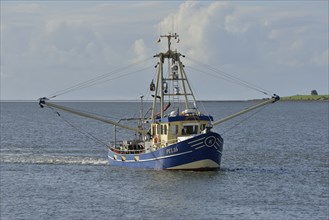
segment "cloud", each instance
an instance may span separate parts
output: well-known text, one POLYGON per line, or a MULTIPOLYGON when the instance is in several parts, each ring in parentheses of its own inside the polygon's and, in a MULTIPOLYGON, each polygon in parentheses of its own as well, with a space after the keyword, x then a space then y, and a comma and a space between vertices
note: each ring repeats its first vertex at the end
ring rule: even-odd
POLYGON ((37 3, 20 3, 22 2, 13 5, 9 3, 3 3, 6 8, 5 12, 8 13, 15 13, 20 14, 31 13, 29 14, 36 13, 40 13, 44 8, 43 6, 37 3))
MULTIPOLYGON (((293 2, 289 4, 264 4, 260 2, 228 2, 218 1, 204 2, 198 1, 174 2, 90 2, 86 1, 72 2, 31 2, 27 3, 5 1, 2 5, 1 34, 1 81, 2 98, 34 98, 40 91, 57 90, 59 84, 61 88, 90 78, 96 73, 101 73, 149 57, 166 48, 166 43, 155 44, 159 33, 177 32, 180 36, 180 43, 173 42, 173 46, 188 57, 213 66, 219 66, 229 72, 238 73, 239 77, 272 87, 283 77, 291 83, 298 77, 306 83, 313 80, 313 85, 318 83, 323 89, 328 87, 322 76, 327 75, 328 63, 328 23, 327 2, 320 2, 313 4, 306 2, 293 2), (310 70, 319 77, 308 77, 310 70), (22 93, 17 87, 31 92, 22 93), (43 83, 36 83, 41 79, 43 83)), ((240 97, 239 90, 226 94, 206 91, 196 85, 202 97, 218 99, 225 97, 240 97)), ((204 77, 199 73, 192 73, 192 77, 198 81, 204 77)), ((212 89, 220 86, 211 80, 206 82, 212 89)), ((100 94, 90 93, 90 99, 100 94)), ((302 85, 294 90, 302 90, 302 85)), ((135 89, 130 95, 138 93, 135 89)), ((125 91, 128 98, 130 91, 125 91)), ((114 90, 120 86, 113 85, 114 90)), ((288 88, 281 89, 288 92, 288 88)), ((110 100, 112 95, 108 94, 110 100)))
MULTIPOLYGON (((179 32, 181 39, 181 45, 177 46, 189 57, 214 66, 221 66, 228 72, 238 73, 238 77, 249 81, 253 79, 270 88, 273 87, 273 82, 279 83, 281 77, 293 82, 294 78, 307 79, 310 73, 308 69, 313 68, 313 73, 321 77, 327 73, 328 63, 328 50, 322 50, 328 47, 328 14, 320 13, 315 10, 311 10, 308 4, 296 6, 292 5, 274 6, 247 4, 224 2, 212 2, 208 4, 188 1, 182 4, 176 12, 169 15, 158 24, 163 32, 179 32)), ((329 86, 324 83, 319 82, 324 90, 329 86)), ((214 88, 218 87, 215 83, 208 82, 214 88)), ((298 90, 304 90, 302 82, 298 90)), ((290 90, 284 87, 283 91, 290 90)))
POLYGON ((318 52, 313 55, 312 61, 315 65, 322 66, 328 66, 329 59, 328 55, 329 53, 328 49, 327 49, 322 52, 318 52))
MULTIPOLYGON (((320 24, 322 17, 315 18, 313 14, 306 10, 289 8, 283 11, 271 9, 270 7, 250 6, 240 5, 236 3, 218 2, 214 2, 205 5, 198 2, 191 2, 189 1, 182 4, 177 12, 168 16, 159 24, 161 28, 172 32, 173 20, 176 22, 175 27, 177 26, 185 49, 188 55, 194 57, 198 56, 202 61, 209 62, 215 62, 214 58, 219 58, 223 64, 236 61, 239 62, 250 59, 250 56, 255 56, 254 60, 262 60, 266 56, 272 62, 289 66, 293 63, 299 66, 308 65, 312 63, 313 53, 319 53, 321 47, 319 42, 312 42, 308 40, 316 37, 318 27, 313 24, 320 24), (302 57, 299 53, 303 50, 302 57), (308 22, 308 18, 314 22, 308 22), (316 45, 308 45, 312 43, 316 45), (234 56, 231 55, 236 52, 234 56)), ((326 24, 321 25, 322 33, 326 33, 326 24)))
POLYGON ((137 62, 148 58, 152 56, 152 53, 150 48, 146 46, 143 39, 139 39, 135 41, 133 45, 134 56, 134 60, 133 58, 132 63, 136 63, 137 62))

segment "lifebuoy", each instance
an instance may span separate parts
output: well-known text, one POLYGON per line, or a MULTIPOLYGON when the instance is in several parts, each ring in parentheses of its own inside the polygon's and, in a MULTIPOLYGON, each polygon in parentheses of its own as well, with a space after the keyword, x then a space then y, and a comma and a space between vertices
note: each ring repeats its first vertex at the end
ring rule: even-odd
POLYGON ((156 135, 153 140, 155 144, 158 143, 158 139, 159 139, 157 135, 156 135))

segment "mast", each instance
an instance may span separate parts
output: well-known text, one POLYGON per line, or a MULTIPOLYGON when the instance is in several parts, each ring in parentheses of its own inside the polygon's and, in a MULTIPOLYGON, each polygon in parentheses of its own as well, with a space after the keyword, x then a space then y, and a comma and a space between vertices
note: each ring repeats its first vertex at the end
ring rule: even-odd
POLYGON ((168 40, 168 51, 172 50, 171 49, 171 38, 172 38, 176 39, 180 36, 176 33, 172 34, 164 35, 160 35, 160 37, 166 37, 168 40))
MULTIPOLYGON (((175 62, 176 61, 177 61, 180 69, 181 75, 182 85, 184 89, 184 93, 185 97, 186 105, 188 108, 188 100, 186 96, 186 92, 185 85, 183 81, 186 77, 187 76, 183 77, 182 66, 183 66, 180 61, 179 57, 182 56, 181 54, 171 50, 171 38, 178 39, 179 35, 176 33, 170 33, 166 35, 160 35, 160 38, 158 42, 160 42, 162 37, 163 38, 167 38, 167 44, 168 48, 167 52, 163 53, 162 52, 155 55, 154 57, 158 57, 159 61, 157 66, 158 70, 158 74, 156 84, 154 99, 152 113, 152 119, 154 120, 156 116, 155 114, 156 110, 156 102, 158 97, 160 100, 160 114, 161 118, 164 117, 164 111, 165 105, 164 107, 165 96, 172 96, 176 95, 174 93, 170 94, 171 93, 167 94, 168 91, 165 92, 164 84, 166 81, 164 78, 163 67, 165 59, 170 59, 175 62)), ((167 88, 167 83, 166 86, 167 88)))
POLYGON ((163 75, 163 61, 162 56, 160 56, 160 60, 162 60, 162 62, 160 62, 159 66, 160 72, 159 70, 160 77, 159 75, 160 79, 160 83, 159 81, 160 85, 160 115, 162 119, 164 115, 164 91, 163 82, 164 84, 163 75))
POLYGON ((160 79, 159 80, 160 76, 160 67, 159 69, 160 62, 158 62, 157 65, 158 70, 156 84, 155 83, 155 88, 154 92, 155 90, 154 98, 153 102, 152 111, 151 119, 154 120, 156 115, 155 116, 156 112, 156 104, 158 96, 158 87, 160 79))
POLYGON ((144 96, 142 95, 140 96, 141 102, 140 117, 140 129, 143 130, 144 115, 144 111, 143 100, 144 96))

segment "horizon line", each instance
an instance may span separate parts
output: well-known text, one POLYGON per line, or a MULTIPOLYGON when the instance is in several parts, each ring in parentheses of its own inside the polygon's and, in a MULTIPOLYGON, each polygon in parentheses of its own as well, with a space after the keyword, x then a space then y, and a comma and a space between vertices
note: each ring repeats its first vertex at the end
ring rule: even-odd
MULTIPOLYGON (((65 99, 61 100, 53 100, 51 101, 58 102, 140 102, 140 100, 134 99, 108 99, 110 100, 104 99, 105 100, 101 99, 97 100, 98 99, 65 99)), ((240 99, 234 100, 236 99, 224 100, 211 99, 207 100, 197 100, 197 102, 217 102, 224 101, 222 102, 229 101, 244 101, 263 100, 261 99, 250 99, 246 100, 240 99)), ((18 99, 4 99, 6 100, 0 99, 0 102, 37 102, 40 100, 18 99)), ((153 102, 153 100, 143 100, 143 102, 153 102)), ((266 98, 265 98, 263 99, 268 99, 266 98)))

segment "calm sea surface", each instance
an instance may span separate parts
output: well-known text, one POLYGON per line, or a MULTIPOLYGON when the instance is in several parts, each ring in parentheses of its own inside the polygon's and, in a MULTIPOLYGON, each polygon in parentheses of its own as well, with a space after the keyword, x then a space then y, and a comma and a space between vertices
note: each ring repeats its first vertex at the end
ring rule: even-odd
MULTIPOLYGON (((266 107, 260 112, 227 122, 215 129, 224 137, 224 147, 221 170, 212 172, 194 172, 139 170, 111 167, 107 165, 107 156, 106 143, 112 140, 113 132, 112 126, 62 113, 60 117, 50 109, 40 109, 36 103, 1 102, 0 209, 0 219, 176 219, 329 219, 329 183, 328 102, 281 102, 266 107), (86 132, 92 136, 87 137, 86 132)), ((139 103, 120 102, 94 103, 63 103, 70 106, 117 120, 121 117, 138 116, 139 103)), ((252 102, 202 102, 208 114, 212 114, 216 120, 254 104, 252 102)))

